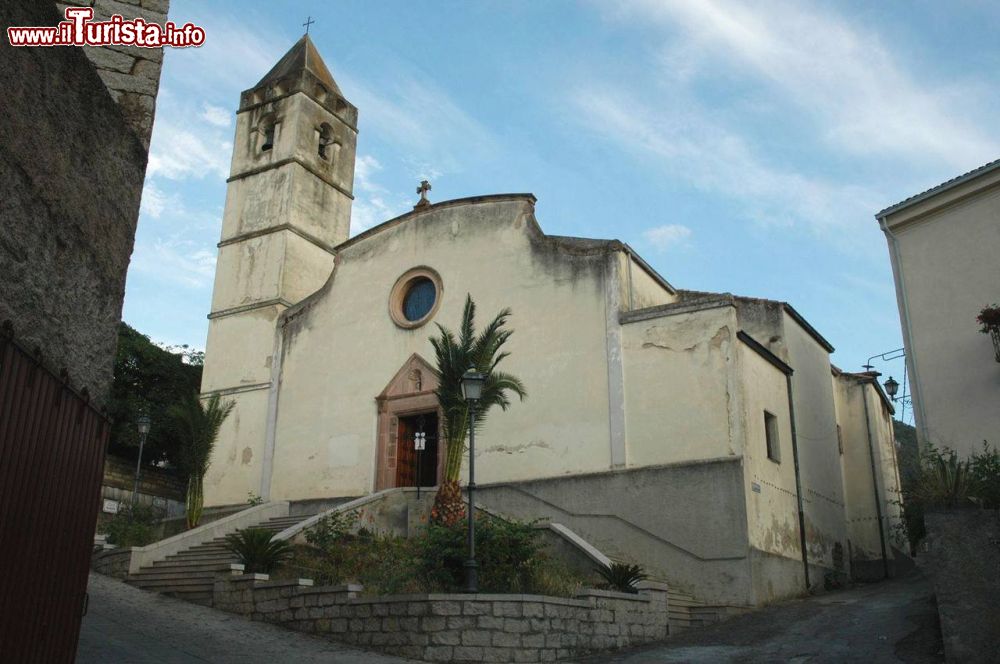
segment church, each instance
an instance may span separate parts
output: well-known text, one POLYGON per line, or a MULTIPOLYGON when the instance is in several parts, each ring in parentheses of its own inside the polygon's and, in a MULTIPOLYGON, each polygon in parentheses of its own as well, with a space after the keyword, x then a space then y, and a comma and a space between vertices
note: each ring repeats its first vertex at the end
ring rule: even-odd
POLYGON ((829 362, 833 346, 788 303, 677 288, 622 241, 548 235, 536 217, 536 198, 530 193, 489 194, 431 203, 425 184, 412 211, 349 237, 359 110, 346 99, 309 37, 305 35, 258 83, 241 94, 211 309, 202 392, 236 402, 221 431, 205 482, 206 506, 243 505, 249 495, 306 504, 411 486, 434 487, 443 472, 431 337, 439 324, 456 329, 467 294, 473 297, 484 320, 507 306, 513 311, 506 369, 523 380, 529 396, 505 412, 493 412, 476 439, 477 500, 485 507, 517 518, 558 520, 612 558, 641 563, 648 572, 710 604, 747 608, 821 587, 830 575, 881 576, 891 573, 899 482, 892 425, 893 406, 873 374, 842 372, 829 362), (413 451, 417 431, 427 434, 424 451, 413 451))

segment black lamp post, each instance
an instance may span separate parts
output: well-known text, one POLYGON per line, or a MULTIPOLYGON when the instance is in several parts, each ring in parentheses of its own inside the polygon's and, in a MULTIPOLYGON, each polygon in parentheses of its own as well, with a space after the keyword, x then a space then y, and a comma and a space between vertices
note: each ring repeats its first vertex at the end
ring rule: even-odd
POLYGON ((885 382, 884 386, 887 393, 892 400, 895 400, 896 395, 899 387, 899 383, 890 376, 885 382))
POLYGON ((466 591, 470 593, 478 593, 478 565, 475 559, 474 526, 474 494, 475 484, 474 475, 475 409, 482 395, 482 391, 486 376, 470 367, 463 376, 461 385, 463 397, 468 404, 469 412, 469 434, 470 438, 469 459, 468 506, 468 559, 464 564, 466 576, 466 591))
POLYGON ((140 435, 140 447, 132 496, 132 507, 136 505, 138 493, 143 452, 144 445, 151 426, 151 418, 145 413, 140 413, 136 421, 137 429, 140 435))

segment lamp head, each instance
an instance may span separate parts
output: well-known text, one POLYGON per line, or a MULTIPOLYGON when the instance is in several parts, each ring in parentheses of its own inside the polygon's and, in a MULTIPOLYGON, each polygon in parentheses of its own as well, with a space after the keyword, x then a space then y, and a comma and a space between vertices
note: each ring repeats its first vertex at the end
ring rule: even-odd
POLYGON ((466 401, 475 402, 481 398, 486 376, 473 368, 469 368, 463 376, 461 384, 463 397, 466 401))

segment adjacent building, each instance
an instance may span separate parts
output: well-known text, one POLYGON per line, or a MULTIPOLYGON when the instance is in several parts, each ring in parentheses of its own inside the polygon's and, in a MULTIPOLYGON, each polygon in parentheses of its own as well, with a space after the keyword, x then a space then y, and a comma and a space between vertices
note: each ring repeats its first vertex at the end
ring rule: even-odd
POLYGON ((964 456, 981 450, 984 440, 1000 446, 1000 348, 995 348, 990 335, 981 333, 976 317, 985 306, 1000 304, 1000 159, 880 211, 876 216, 888 242, 906 354, 908 376, 918 438, 921 444, 954 449, 964 456))

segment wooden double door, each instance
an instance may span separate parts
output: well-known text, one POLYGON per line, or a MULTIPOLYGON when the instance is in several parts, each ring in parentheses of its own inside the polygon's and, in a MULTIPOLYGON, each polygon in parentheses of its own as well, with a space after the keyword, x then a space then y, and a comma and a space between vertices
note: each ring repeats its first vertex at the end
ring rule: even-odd
POLYGON ((437 479, 439 452, 438 417, 436 411, 418 414, 398 417, 395 487, 428 487, 437 485, 437 479), (418 451, 415 444, 418 439, 418 433, 423 433, 424 449, 418 451))

